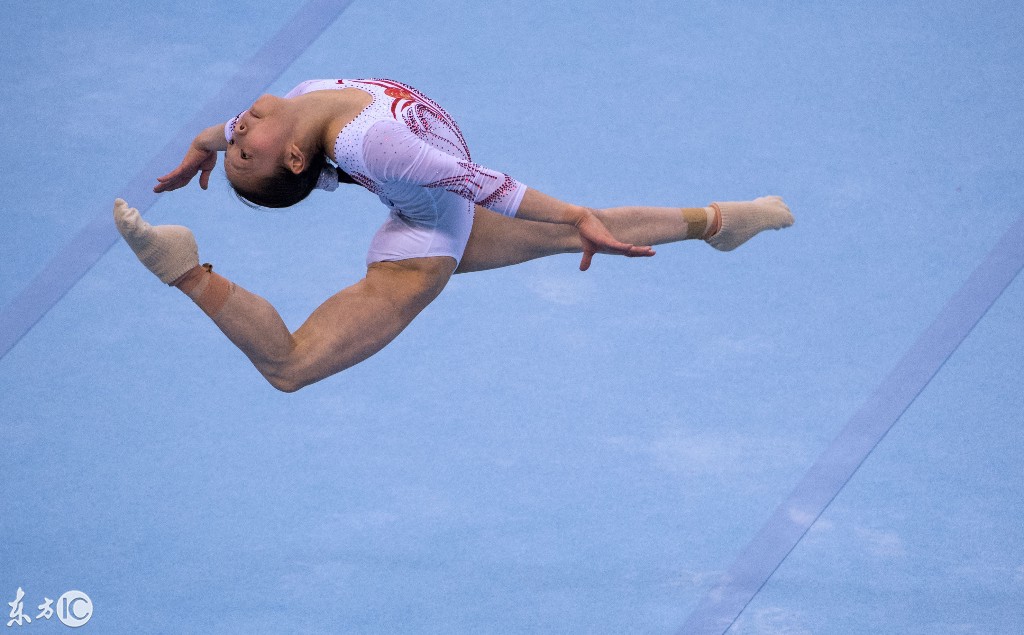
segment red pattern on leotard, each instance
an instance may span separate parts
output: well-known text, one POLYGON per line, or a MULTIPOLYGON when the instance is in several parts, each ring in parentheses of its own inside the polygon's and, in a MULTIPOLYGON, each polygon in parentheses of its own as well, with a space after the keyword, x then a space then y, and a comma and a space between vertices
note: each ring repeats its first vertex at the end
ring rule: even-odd
POLYGON ((411 86, 393 80, 377 78, 363 82, 385 88, 385 95, 393 99, 390 110, 395 119, 401 119, 411 131, 424 141, 436 147, 439 141, 444 147, 438 148, 460 158, 471 160, 470 151, 460 129, 452 117, 438 104, 411 86), (451 142, 446 137, 430 133, 433 125, 442 125, 458 139, 458 145, 453 147, 451 142))
POLYGON ((424 184, 423 187, 430 188, 442 188, 462 198, 473 200, 475 192, 480 191, 485 186, 477 179, 488 179, 495 180, 499 177, 484 172, 476 165, 467 161, 458 161, 458 165, 465 170, 464 174, 449 177, 424 184), (470 186, 475 184, 475 188, 470 186))

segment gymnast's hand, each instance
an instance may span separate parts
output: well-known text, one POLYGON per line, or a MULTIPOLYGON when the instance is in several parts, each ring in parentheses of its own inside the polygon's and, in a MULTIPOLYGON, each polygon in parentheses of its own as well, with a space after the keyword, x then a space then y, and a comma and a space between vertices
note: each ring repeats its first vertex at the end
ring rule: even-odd
POLYGON ((592 211, 587 211, 575 225, 579 232, 583 247, 583 255, 580 265, 580 271, 586 271, 590 267, 593 257, 597 253, 617 254, 629 257, 649 257, 655 255, 655 251, 649 246, 636 246, 618 241, 592 211))
POLYGON ((158 183, 153 190, 156 194, 181 188, 188 184, 196 174, 201 172, 200 179, 200 187, 205 191, 208 187, 210 175, 217 162, 217 150, 209 150, 194 141, 180 165, 173 171, 157 179, 158 183))

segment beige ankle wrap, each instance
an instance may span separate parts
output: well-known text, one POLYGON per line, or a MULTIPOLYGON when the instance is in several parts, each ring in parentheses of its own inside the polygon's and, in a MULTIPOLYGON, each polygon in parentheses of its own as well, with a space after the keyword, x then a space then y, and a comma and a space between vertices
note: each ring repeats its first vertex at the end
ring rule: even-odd
POLYGON ((199 263, 197 246, 192 232, 186 227, 175 225, 162 225, 154 226, 142 219, 137 209, 129 207, 123 199, 117 199, 113 210, 114 220, 119 231, 142 263, 164 283, 170 284, 199 263))
POLYGON ((713 247, 722 251, 731 251, 762 231, 769 229, 776 230, 791 226, 795 221, 786 203, 778 196, 768 196, 758 198, 752 201, 711 203, 713 207, 720 213, 721 227, 717 233, 705 239, 713 247))

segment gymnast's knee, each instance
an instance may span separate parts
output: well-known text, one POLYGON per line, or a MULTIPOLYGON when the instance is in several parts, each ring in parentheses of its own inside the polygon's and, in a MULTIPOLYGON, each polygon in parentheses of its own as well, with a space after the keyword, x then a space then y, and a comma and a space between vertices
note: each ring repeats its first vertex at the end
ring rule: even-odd
POLYGON ((307 370, 293 360, 272 364, 266 364, 259 369, 262 375, 273 388, 285 393, 293 393, 315 382, 316 379, 311 378, 307 370))
POLYGON ((286 393, 293 393, 310 384, 298 380, 297 378, 281 374, 273 374, 264 372, 262 376, 269 382, 271 386, 280 391, 286 393))

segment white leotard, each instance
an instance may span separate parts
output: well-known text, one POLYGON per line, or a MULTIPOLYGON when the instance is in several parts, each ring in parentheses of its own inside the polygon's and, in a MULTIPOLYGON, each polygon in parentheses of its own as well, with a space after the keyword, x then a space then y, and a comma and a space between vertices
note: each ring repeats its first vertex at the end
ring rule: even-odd
MULTIPOLYGON (((387 79, 331 80, 307 80, 291 90, 285 97, 292 97, 314 91, 357 88, 369 93, 374 100, 338 134, 333 151, 335 162, 355 181, 376 194, 390 209, 390 217, 373 238, 366 263, 445 255, 460 260, 468 240, 476 204, 509 216, 514 217, 527 187, 506 174, 472 163, 468 147, 456 122, 444 109, 411 86, 387 79)), ((230 141, 235 119, 226 125, 225 133, 230 141)))

